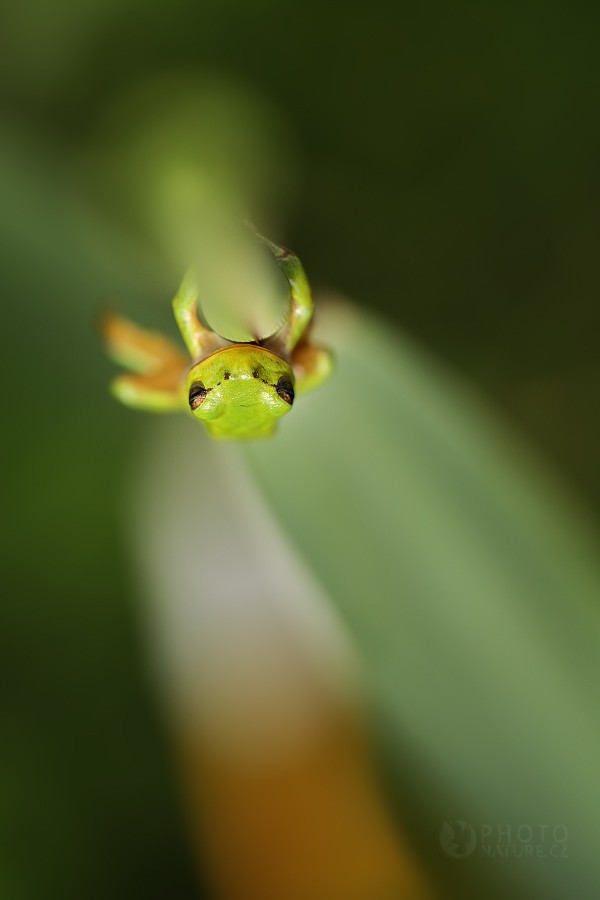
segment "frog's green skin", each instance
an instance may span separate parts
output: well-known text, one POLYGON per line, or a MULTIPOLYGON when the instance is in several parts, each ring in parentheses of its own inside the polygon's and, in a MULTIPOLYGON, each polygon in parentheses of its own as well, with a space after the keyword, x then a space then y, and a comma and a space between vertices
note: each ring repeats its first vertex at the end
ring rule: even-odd
POLYGON ((184 410, 203 422, 211 435, 218 438, 242 439, 268 436, 274 431, 278 418, 291 410, 295 396, 313 389, 328 378, 332 369, 332 359, 328 350, 311 344, 308 339, 308 330, 313 311, 313 301, 307 280, 298 257, 257 234, 258 239, 268 247, 290 284, 290 311, 282 327, 269 338, 253 343, 236 343, 228 341, 202 324, 198 317, 198 291, 193 273, 186 275, 173 302, 174 315, 193 363, 169 340, 161 335, 143 330, 123 318, 111 315, 104 321, 104 333, 109 351, 115 360, 133 373, 120 375, 112 383, 112 391, 119 400, 129 406, 157 412, 184 410))

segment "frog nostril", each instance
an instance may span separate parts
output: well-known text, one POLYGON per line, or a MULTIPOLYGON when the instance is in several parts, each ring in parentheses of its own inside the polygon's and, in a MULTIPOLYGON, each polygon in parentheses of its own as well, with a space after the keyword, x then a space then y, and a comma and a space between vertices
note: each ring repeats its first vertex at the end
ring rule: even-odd
POLYGON ((259 378, 259 373, 257 369, 254 369, 252 373, 253 378, 259 378))
POLYGON ((231 374, 230 373, 226 371, 223 375, 224 380, 229 380, 231 376, 231 374))

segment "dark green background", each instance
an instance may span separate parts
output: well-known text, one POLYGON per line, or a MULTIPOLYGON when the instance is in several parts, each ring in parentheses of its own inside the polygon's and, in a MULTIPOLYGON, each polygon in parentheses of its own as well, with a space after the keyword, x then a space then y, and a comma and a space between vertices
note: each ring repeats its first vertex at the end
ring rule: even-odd
POLYGON ((300 174, 287 234, 276 236, 299 252, 316 288, 334 288, 385 314, 476 384, 554 460, 594 515, 600 501, 598 241, 600 237, 599 5, 584 2, 390 3, 163 3, 37 3, 5 9, 0 65, 5 131, 10 137, 2 171, 1 233, 6 498, 0 667, 3 698, 0 780, 3 836, 0 863, 0 896, 9 900, 197 896, 153 690, 143 675, 127 562, 120 542, 120 499, 144 422, 113 405, 105 391, 111 369, 98 348, 88 300, 114 291, 127 303, 162 303, 170 286, 132 272, 108 241, 93 253, 80 237, 72 207, 81 201, 62 190, 70 170, 89 143, 99 116, 124 87, 141 77, 179 67, 217 70, 249 84, 285 114, 295 141, 300 174))

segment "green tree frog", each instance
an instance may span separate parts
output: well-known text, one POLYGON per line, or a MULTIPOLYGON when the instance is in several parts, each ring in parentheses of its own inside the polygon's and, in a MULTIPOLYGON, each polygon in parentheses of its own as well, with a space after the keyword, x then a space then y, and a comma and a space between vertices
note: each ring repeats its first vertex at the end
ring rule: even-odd
POLYGON ((112 393, 127 406, 158 412, 184 410, 204 423, 209 434, 216 438, 244 439, 264 437, 273 434, 278 419, 290 411, 297 395, 312 390, 328 378, 332 370, 332 358, 329 351, 310 342, 308 333, 313 311, 312 295, 300 261, 293 253, 257 235, 258 239, 268 248, 289 283, 290 305, 287 317, 276 333, 265 339, 245 343, 228 341, 202 323, 198 316, 198 290, 195 277, 191 272, 186 275, 173 301, 174 315, 192 361, 169 339, 160 334, 142 329, 120 316, 110 314, 104 320, 103 331, 110 356, 130 372, 118 376, 112 383, 112 393))

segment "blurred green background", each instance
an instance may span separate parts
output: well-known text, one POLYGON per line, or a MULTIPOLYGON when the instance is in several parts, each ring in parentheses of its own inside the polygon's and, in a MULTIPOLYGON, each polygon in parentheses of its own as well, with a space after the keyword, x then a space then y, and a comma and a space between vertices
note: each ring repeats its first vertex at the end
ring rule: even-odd
POLYGON ((111 155, 127 124, 136 85, 183 71, 186 76, 240 86, 263 111, 273 148, 253 190, 280 231, 272 236, 297 250, 316 289, 335 289, 388 317, 471 380, 537 444, 574 485, 593 520, 600 504, 598 393, 600 382, 597 244, 600 233, 600 131, 598 115, 600 7, 583 2, 322 4, 314 2, 196 3, 35 1, 2 9, 0 207, 3 313, 5 494, 3 539, 2 688, 0 897, 14 900, 44 897, 197 897, 166 741, 143 666, 128 565, 121 541, 120 499, 133 469, 146 423, 112 403, 105 388, 112 371, 98 344, 93 317, 107 297, 148 324, 168 322, 168 302, 180 274, 156 235, 141 227, 126 196, 132 173, 111 155))

